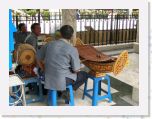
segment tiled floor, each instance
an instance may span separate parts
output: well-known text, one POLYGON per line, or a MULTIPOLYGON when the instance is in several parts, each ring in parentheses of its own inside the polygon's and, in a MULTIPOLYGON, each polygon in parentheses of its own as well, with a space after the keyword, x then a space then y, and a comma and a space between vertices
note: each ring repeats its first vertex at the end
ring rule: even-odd
MULTIPOLYGON (((134 103, 133 104, 129 97, 132 93, 132 86, 129 85, 125 83, 125 81, 122 81, 115 78, 111 77, 111 91, 113 100, 110 104, 107 100, 99 101, 98 106, 123 106, 138 105, 134 103), (127 99, 126 97, 127 95, 127 99)), ((131 77, 136 78, 138 81, 138 68, 139 62, 137 62, 138 60, 138 54, 131 53, 133 54, 129 54, 129 64, 124 70, 121 74, 121 77, 125 77, 124 78, 123 80, 126 80, 125 76, 126 77, 130 76, 129 80, 130 79, 132 79, 131 77), (130 72, 131 72, 135 75, 128 75, 129 71, 130 72), (127 71, 128 73, 126 73, 127 71)), ((84 86, 82 86, 75 92, 74 93, 75 101, 75 105, 78 106, 91 106, 91 100, 87 97, 86 96, 84 100, 82 100, 83 90, 84 86)), ((42 102, 32 103, 28 105, 30 106, 46 106, 47 104, 47 98, 48 97, 44 96, 44 101, 42 102)), ((63 106, 65 105, 66 107, 66 104, 64 104, 64 100, 62 99, 58 99, 58 105, 63 106)), ((93 86, 93 82, 90 80, 89 79, 88 88, 91 88, 93 86)), ((105 89, 107 89, 106 81, 102 83, 102 88, 105 89)), ((130 80, 130 83, 134 83, 134 80, 130 80)), ((31 97, 31 95, 28 96, 31 97)), ((120 78, 120 76, 118 77, 120 78)), ((102 94, 104 94, 103 92, 102 94)))
MULTIPOLYGON (((78 90, 74 92, 75 104, 77 106, 91 106, 91 100, 87 97, 86 96, 84 100, 82 100, 83 91, 83 87, 85 86, 81 86, 79 90, 78 88, 78 90)), ((33 103, 29 105, 31 106, 46 106, 47 102, 47 96, 44 97, 45 100, 43 102, 33 103)), ((108 100, 102 100, 104 101, 100 101, 98 104, 99 106, 102 105, 114 105, 117 104, 113 101, 110 103, 108 103, 108 100)), ((66 105, 64 106, 68 106, 64 103, 64 100, 60 98, 59 100, 58 98, 58 105, 62 106, 66 105)), ((112 88, 112 93, 114 93, 118 92, 118 91, 112 88)), ((107 84, 103 84, 102 87, 104 87, 105 90, 106 85, 107 84)), ((89 81, 90 85, 92 82, 89 81)), ((106 93, 102 93, 103 95, 106 93)))

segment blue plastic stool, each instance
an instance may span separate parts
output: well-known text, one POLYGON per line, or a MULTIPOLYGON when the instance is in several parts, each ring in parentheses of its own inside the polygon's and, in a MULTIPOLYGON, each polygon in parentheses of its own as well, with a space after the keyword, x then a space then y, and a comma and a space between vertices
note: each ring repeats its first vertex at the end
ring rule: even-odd
MULTIPOLYGON (((48 105, 51 106, 57 106, 57 91, 55 90, 49 90, 48 95, 48 105)), ((70 101, 68 102, 70 106, 74 106, 74 98, 73 89, 72 85, 68 85, 66 88, 66 90, 69 90, 70 96, 70 101)), ((64 101, 67 103, 67 100, 64 101)))
POLYGON ((89 97, 92 101, 92 106, 96 106, 99 100, 104 100, 102 99, 108 98, 110 103, 112 100, 110 86, 110 77, 106 74, 105 76, 101 77, 97 77, 89 76, 89 78, 93 80, 93 89, 87 89, 87 86, 88 80, 86 80, 84 88, 83 97, 84 100, 85 96, 89 97), (102 80, 107 80, 108 86, 108 91, 106 91, 102 89, 101 88, 101 81, 104 81, 102 80), (101 95, 101 90, 107 93, 106 95, 102 96, 101 95), (93 91, 93 95, 92 96, 88 93, 91 91, 93 91))
MULTIPOLYGON (((13 103, 14 101, 14 100, 10 95, 9 97, 9 103, 13 103)), ((9 106, 12 106, 12 104, 9 104, 9 106)))
MULTIPOLYGON (((28 78, 23 80, 25 84, 24 86, 24 90, 25 90, 25 86, 29 85, 27 84, 37 83, 39 88, 39 95, 35 98, 28 99, 26 100, 26 104, 33 103, 34 102, 43 101, 43 97, 42 86, 41 81, 36 77, 31 77, 33 78, 28 78)), ((26 96, 26 93, 25 94, 26 96)))

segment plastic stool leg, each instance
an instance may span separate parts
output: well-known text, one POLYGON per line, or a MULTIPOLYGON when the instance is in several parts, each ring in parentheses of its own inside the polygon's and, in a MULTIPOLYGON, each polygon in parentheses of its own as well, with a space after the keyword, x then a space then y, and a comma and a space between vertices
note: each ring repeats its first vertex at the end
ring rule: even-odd
POLYGON ((51 106, 51 99, 52 93, 51 95, 51 90, 49 90, 48 93, 48 106, 51 106))
MULTIPOLYGON (((69 100, 67 99, 65 99, 65 104, 69 104, 69 100)), ((66 91, 70 93, 69 90, 68 86, 66 89, 66 91)))
POLYGON ((39 86, 39 95, 41 102, 43 100, 43 96, 42 85, 40 81, 38 82, 39 86))
POLYGON ((12 86, 12 91, 15 92, 17 92, 17 93, 16 94, 19 98, 21 94, 20 90, 19 92, 16 91, 19 91, 17 90, 21 87, 19 86, 14 86, 13 88, 12 86))
POLYGON ((110 82, 110 78, 111 77, 107 76, 108 86, 108 94, 109 102, 112 102, 111 91, 110 86, 111 88, 110 82))
POLYGON ((57 91, 55 90, 49 90, 48 97, 48 105, 51 106, 57 106, 57 91))
POLYGON ((92 102, 92 106, 96 106, 97 105, 98 97, 98 81, 95 79, 94 78, 93 85, 93 93, 92 102))
POLYGON ((98 84, 98 95, 101 95, 101 79, 98 84))
POLYGON ((83 96, 82 99, 86 98, 85 97, 86 92, 87 94, 87 86, 88 80, 86 80, 84 86, 83 96))
POLYGON ((15 102, 14 101, 14 100, 10 95, 9 98, 9 106, 12 106, 12 104, 10 104, 11 103, 15 102))
POLYGON ((70 106, 74 106, 74 98, 73 89, 72 85, 70 85, 68 86, 70 94, 70 99, 69 104, 70 106))
POLYGON ((55 90, 51 90, 52 95, 51 98, 52 106, 57 106, 57 91, 55 90))

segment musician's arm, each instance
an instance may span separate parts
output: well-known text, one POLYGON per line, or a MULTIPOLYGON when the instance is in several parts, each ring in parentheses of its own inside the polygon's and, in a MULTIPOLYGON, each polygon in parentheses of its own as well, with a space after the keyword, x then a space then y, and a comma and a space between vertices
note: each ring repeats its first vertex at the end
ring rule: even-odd
POLYGON ((71 54, 71 71, 74 73, 78 73, 80 70, 81 66, 80 65, 80 61, 78 52, 76 48, 75 48, 71 54))
POLYGON ((42 70, 44 71, 45 67, 44 69, 44 62, 46 51, 47 45, 43 46, 42 45, 41 49, 38 50, 36 56, 36 61, 38 65, 41 69, 42 70))

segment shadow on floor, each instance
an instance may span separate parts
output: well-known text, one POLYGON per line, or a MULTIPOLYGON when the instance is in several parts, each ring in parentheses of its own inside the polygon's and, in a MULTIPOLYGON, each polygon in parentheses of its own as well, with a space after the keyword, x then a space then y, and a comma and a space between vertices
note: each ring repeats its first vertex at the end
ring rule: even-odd
MULTIPOLYGON (((117 92, 112 94, 113 101, 117 104, 113 105, 114 106, 133 106, 122 99, 121 98, 122 96, 129 95, 132 93, 132 87, 127 84, 124 83, 116 79, 117 78, 110 77, 111 81, 111 87, 119 91, 117 92)), ((107 84, 106 80, 105 82, 104 80, 103 83, 107 84)))

